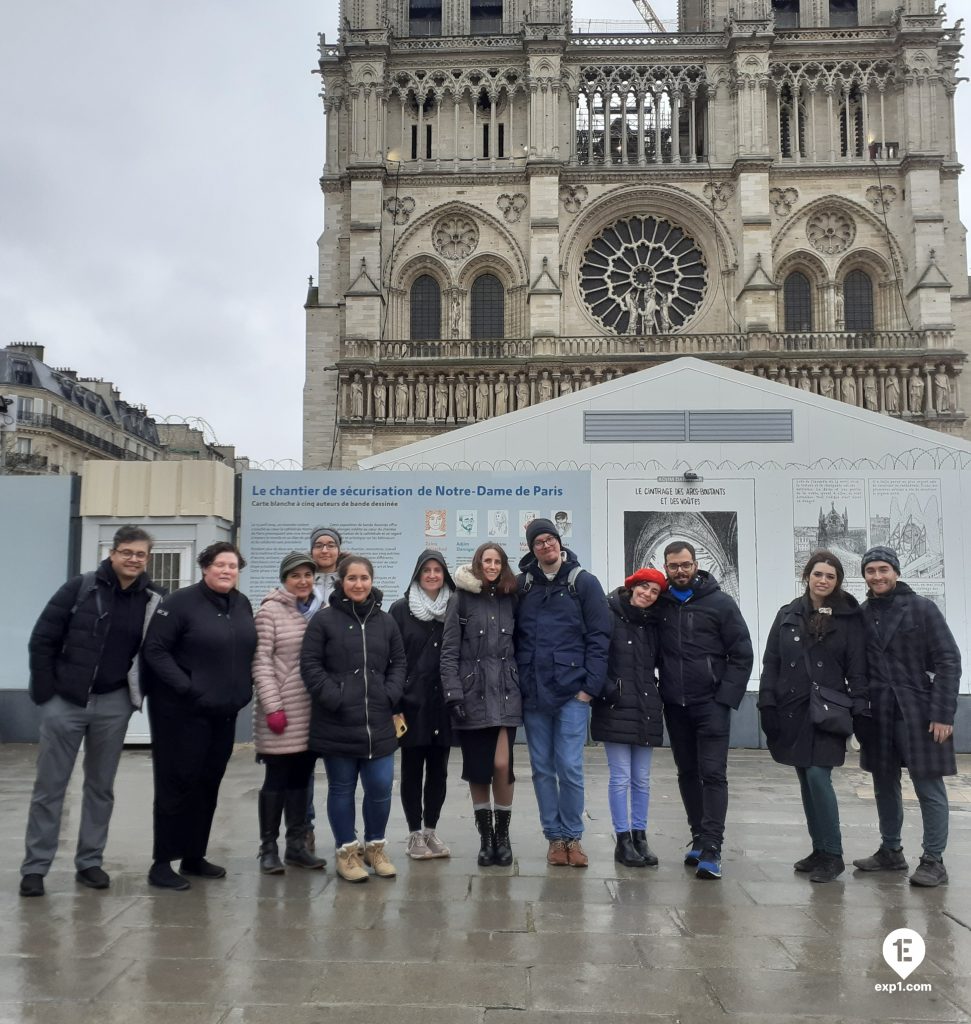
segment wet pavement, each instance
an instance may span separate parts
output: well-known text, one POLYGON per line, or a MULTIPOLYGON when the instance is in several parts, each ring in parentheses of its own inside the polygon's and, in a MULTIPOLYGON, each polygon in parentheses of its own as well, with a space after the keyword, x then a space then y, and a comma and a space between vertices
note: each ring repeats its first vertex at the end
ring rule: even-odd
MULTIPOLYGON (((662 862, 655 870, 615 866, 606 797, 607 768, 599 746, 587 751, 588 869, 548 868, 523 746, 516 749, 519 784, 511 830, 516 858, 511 868, 478 868, 470 801, 453 751, 452 786, 438 831, 453 849, 451 860, 412 862, 405 855, 406 828, 396 794, 388 835, 399 878, 352 886, 335 877, 325 823, 321 822, 319 850, 332 862, 325 873, 289 869, 284 876, 260 876, 256 862, 256 796, 262 773, 245 745, 235 752, 223 789, 209 856, 229 869, 223 881, 194 880, 190 893, 150 890, 145 879, 151 844, 151 766, 146 751, 126 751, 118 781, 116 809, 105 864, 113 884, 103 893, 76 884, 72 862, 80 789, 77 773, 66 806, 61 852, 49 876, 45 898, 24 900, 16 892, 35 747, 10 745, 0 748, 0 1024, 324 1024, 373 1021, 406 1024, 586 1024, 768 1022, 971 1021, 971 756, 959 757, 960 776, 949 782, 952 805, 948 887, 914 890, 903 873, 843 876, 832 884, 813 885, 790 866, 809 850, 794 771, 776 766, 764 751, 734 751, 730 763, 731 806, 721 882, 697 880, 681 863, 686 831, 669 751, 659 751, 655 759, 649 837, 662 862), (930 985, 930 991, 874 991, 899 980, 882 958, 883 938, 900 926, 915 929, 926 941, 926 958, 902 985, 930 985)), ((847 860, 872 853, 879 843, 868 775, 848 767, 837 774, 847 860)), ((919 852, 919 812, 910 792, 904 842, 912 867, 919 852)))

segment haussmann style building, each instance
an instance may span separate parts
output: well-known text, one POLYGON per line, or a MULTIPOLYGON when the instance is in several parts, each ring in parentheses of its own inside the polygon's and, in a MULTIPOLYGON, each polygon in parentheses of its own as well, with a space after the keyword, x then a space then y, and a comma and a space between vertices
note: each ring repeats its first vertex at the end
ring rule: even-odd
POLYGON ((681 0, 678 31, 599 34, 574 30, 569 0, 341 0, 336 43, 321 38, 319 66, 325 115, 324 218, 317 279, 308 292, 304 467, 354 467, 358 460, 467 424, 521 409, 687 354, 918 425, 969 437, 960 375, 966 356, 969 313, 965 231, 959 219, 954 100, 962 35, 935 0, 681 0))

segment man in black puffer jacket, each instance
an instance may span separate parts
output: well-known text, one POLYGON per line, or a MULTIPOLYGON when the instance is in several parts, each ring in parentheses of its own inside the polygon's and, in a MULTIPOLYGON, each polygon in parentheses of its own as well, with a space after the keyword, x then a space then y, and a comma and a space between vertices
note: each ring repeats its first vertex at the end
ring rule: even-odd
POLYGON ((708 572, 699 570, 694 547, 686 541, 674 541, 664 549, 665 567, 670 585, 657 602, 660 649, 660 686, 671 747, 678 770, 679 787, 693 838, 684 863, 697 867, 698 878, 714 879, 721 878, 721 852, 728 801, 727 772, 731 710, 738 708, 746 690, 754 659, 749 631, 739 609, 708 572))
POLYGON ((75 864, 77 882, 96 889, 107 888, 111 880, 101 867, 113 805, 113 787, 130 716, 143 703, 137 657, 147 625, 162 597, 145 572, 153 540, 141 527, 125 526, 116 531, 109 554, 96 571, 72 578, 59 589, 41 613, 29 640, 30 696, 41 709, 37 771, 26 832, 26 855, 21 868, 21 896, 43 896, 44 882, 57 849, 63 801, 82 740, 85 744, 83 799, 75 864))

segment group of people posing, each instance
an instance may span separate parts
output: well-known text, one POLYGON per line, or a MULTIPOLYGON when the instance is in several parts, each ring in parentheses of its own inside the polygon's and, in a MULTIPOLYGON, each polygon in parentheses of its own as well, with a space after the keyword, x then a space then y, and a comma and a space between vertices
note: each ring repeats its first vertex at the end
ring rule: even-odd
MULTIPOLYGON (((244 561, 236 546, 222 541, 201 552, 201 581, 165 597, 147 577, 152 538, 140 527, 121 527, 99 569, 66 582, 46 606, 30 638, 31 697, 42 708, 37 773, 29 814, 20 893, 39 897, 57 848, 63 799, 82 739, 85 744, 83 801, 75 862, 77 882, 101 890, 111 883, 102 863, 113 801, 113 786, 129 716, 147 694, 155 784, 153 858, 147 881, 160 889, 187 890, 193 877, 219 878, 226 870, 205 857, 221 781, 233 747, 237 714, 254 696, 255 755, 266 773, 258 798, 261 872, 324 868, 315 837, 314 766, 322 758, 327 776, 326 808, 340 877, 351 883, 396 876, 387 845, 395 754, 400 747, 400 797, 409 832, 406 854, 417 861, 450 856, 437 828, 445 798, 450 748, 458 745, 479 836, 479 866, 511 864, 515 735, 523 725, 549 865, 584 867, 584 747, 589 735, 605 744, 616 861, 633 868, 658 865, 647 839, 652 751, 668 732, 691 838, 683 861, 702 879, 719 879, 728 799, 727 767, 731 714, 743 700, 754 662, 750 633, 735 602, 699 564, 692 544, 675 539, 663 550, 664 568, 638 568, 608 595, 566 546, 552 520, 535 519, 526 526, 527 551, 515 575, 501 546, 487 541, 453 576, 438 550, 422 551, 403 596, 386 611, 368 558, 341 551, 341 533, 325 526, 313 531, 309 552, 291 551, 280 562, 280 585, 265 596, 255 614, 237 584, 244 561), (356 821, 358 781, 362 789, 363 842, 356 821)), ((843 589, 844 567, 831 551, 815 551, 803 570, 804 593, 778 612, 767 640, 758 704, 770 753, 797 773, 813 850, 793 866, 816 882, 829 882, 845 870, 832 768, 843 763, 850 733, 862 744, 861 766, 872 773, 882 843, 874 855, 853 862, 861 871, 903 870, 901 767, 911 774, 924 821, 923 854, 910 882, 928 887, 946 882, 947 798, 943 777, 956 772, 952 731, 960 674, 960 652, 937 606, 900 582, 896 552, 875 546, 861 560, 869 595, 862 605, 843 589)))

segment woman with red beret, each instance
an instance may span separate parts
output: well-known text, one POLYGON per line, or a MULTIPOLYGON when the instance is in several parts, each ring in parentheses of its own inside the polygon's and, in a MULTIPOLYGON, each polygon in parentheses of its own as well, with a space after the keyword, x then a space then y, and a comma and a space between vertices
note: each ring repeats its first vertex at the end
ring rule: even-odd
POLYGON ((608 596, 608 605, 615 618, 609 651, 607 679, 603 692, 593 703, 591 736, 604 743, 609 769, 608 800, 616 838, 615 861, 630 867, 657 866, 658 860, 648 846, 646 835, 650 790, 650 775, 653 747, 661 744, 663 739, 662 708, 655 672, 657 657, 657 626, 651 607, 668 584, 665 575, 657 569, 641 568, 608 596))

